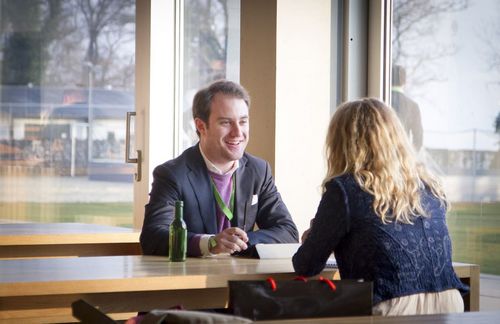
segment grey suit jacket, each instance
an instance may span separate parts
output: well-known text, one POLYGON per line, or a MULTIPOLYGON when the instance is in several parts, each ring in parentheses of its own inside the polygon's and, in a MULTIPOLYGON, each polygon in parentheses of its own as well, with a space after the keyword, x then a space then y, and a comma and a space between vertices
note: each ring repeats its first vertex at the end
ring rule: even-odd
POLYGON ((405 129, 413 144, 416 150, 419 151, 422 146, 423 142, 423 127, 422 125, 420 109, 417 103, 408 97, 404 93, 397 91, 392 91, 392 105, 396 112, 405 129))
MULTIPOLYGON (((153 181, 149 202, 145 207, 145 217, 140 240, 144 254, 168 255, 169 233, 169 226, 174 218, 174 201, 179 200, 184 201, 184 218, 188 231, 188 241, 196 234, 216 234, 217 229, 216 204, 211 187, 207 168, 197 144, 185 151, 178 157, 156 167, 153 173, 153 181)), ((248 234, 250 246, 260 243, 293 243, 298 242, 298 231, 274 183, 269 164, 261 159, 245 153, 239 162, 239 167, 236 171, 235 178, 236 183, 235 204, 236 208, 231 224, 236 227, 245 228, 248 234), (254 230, 254 225, 258 225, 258 230, 254 230)), ((192 256, 197 254, 190 249, 188 243, 188 255, 192 256)))

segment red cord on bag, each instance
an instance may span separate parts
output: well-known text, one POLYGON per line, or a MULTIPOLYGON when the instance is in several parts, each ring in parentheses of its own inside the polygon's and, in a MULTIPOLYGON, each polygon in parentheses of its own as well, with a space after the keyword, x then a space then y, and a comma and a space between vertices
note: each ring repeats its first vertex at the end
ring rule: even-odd
POLYGON ((334 283, 330 280, 321 276, 320 275, 319 280, 327 283, 333 291, 336 291, 336 287, 334 283))
POLYGON ((307 278, 303 276, 298 276, 293 280, 307 282, 307 278))
POLYGON ((277 290, 277 286, 275 280, 271 277, 269 277, 266 281, 270 283, 272 291, 276 291, 277 290))

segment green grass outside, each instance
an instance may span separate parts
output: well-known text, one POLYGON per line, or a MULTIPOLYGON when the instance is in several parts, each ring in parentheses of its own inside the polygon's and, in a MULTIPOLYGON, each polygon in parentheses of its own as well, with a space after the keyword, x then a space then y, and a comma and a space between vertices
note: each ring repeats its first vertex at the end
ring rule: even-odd
POLYGON ((493 203, 452 203, 452 209, 448 213, 447 219, 453 247, 453 261, 479 264, 481 268, 481 272, 496 275, 500 275, 500 201, 493 203))
POLYGON ((133 206, 132 202, 128 203, 31 203, 2 203, 0 205, 0 215, 7 215, 8 221, 19 222, 34 222, 49 223, 66 222, 89 223, 105 225, 127 227, 131 228, 133 225, 133 206))

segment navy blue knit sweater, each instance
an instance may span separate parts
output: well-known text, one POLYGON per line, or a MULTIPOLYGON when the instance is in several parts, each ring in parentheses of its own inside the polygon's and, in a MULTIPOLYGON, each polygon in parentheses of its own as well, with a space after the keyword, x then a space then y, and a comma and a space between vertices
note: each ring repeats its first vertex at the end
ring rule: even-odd
POLYGON ((421 197, 424 208, 430 217, 416 217, 413 225, 398 223, 383 224, 372 208, 373 196, 362 189, 351 175, 343 175, 328 182, 316 214, 309 236, 293 257, 293 265, 298 275, 311 276, 318 274, 324 267, 329 256, 334 250, 341 278, 346 279, 362 279, 374 282, 374 304, 396 297, 425 292, 438 292, 457 287, 462 292, 468 291, 468 287, 462 284, 453 270, 451 258, 451 242, 445 221, 446 209, 428 189, 422 190, 421 197))

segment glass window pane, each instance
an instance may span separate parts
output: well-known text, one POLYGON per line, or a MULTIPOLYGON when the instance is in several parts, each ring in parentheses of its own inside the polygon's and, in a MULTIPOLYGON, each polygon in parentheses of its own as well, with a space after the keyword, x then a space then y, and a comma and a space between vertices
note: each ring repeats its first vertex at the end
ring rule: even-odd
POLYGON ((0 10, 0 222, 77 222, 132 226, 133 165, 124 164, 125 140, 125 117, 127 111, 134 111, 135 23, 135 0, 96 1, 2 0, 0 10))
POLYGON ((462 0, 410 1, 394 0, 392 49, 393 69, 392 105, 398 112, 420 156, 443 181, 452 209, 447 218, 453 243, 454 260, 480 264, 482 272, 500 275, 500 162, 500 11, 500 3, 495 0, 462 0))
POLYGON ((201 0, 186 0, 184 10, 184 47, 183 70, 183 101, 181 105, 183 130, 180 136, 181 143, 180 148, 181 152, 198 141, 192 117, 192 100, 197 90, 215 80, 224 78, 239 82, 239 74, 240 0, 215 0, 211 1, 201 0))

